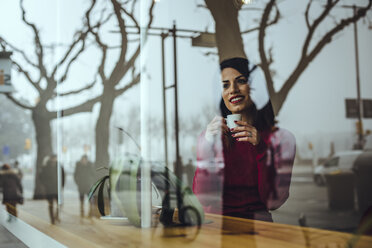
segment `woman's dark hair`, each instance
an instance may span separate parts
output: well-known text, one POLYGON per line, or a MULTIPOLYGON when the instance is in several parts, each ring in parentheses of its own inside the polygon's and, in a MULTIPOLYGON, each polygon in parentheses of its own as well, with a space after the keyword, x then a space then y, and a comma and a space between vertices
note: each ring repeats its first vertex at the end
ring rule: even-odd
MULTIPOLYGON (((253 103, 247 111, 251 112, 254 117, 254 125, 258 131, 269 130, 275 125, 275 117, 270 99, 269 101, 261 110, 257 110, 256 105, 253 103)), ((220 69, 221 71, 226 68, 233 68, 237 70, 249 80, 250 73, 257 68, 254 66, 249 71, 249 61, 244 58, 233 58, 222 61, 220 65, 220 69)), ((229 111, 224 102, 222 98, 220 102, 220 107, 221 115, 225 118, 232 113, 229 111)))
POLYGON ((220 65, 220 69, 221 71, 226 68, 233 68, 238 71, 244 76, 246 77, 249 82, 250 73, 251 74, 257 67, 258 66, 254 65, 250 68, 248 59, 239 57, 237 57, 235 58, 227 59, 221 62, 220 65))

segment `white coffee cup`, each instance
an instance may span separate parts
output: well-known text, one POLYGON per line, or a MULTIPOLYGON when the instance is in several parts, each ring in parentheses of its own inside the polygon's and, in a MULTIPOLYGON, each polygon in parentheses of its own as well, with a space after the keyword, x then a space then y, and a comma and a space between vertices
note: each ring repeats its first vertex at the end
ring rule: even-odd
POLYGON ((227 115, 226 122, 227 122, 227 126, 230 128, 234 128, 238 126, 235 122, 236 121, 240 121, 241 119, 241 114, 230 114, 232 115, 227 115))

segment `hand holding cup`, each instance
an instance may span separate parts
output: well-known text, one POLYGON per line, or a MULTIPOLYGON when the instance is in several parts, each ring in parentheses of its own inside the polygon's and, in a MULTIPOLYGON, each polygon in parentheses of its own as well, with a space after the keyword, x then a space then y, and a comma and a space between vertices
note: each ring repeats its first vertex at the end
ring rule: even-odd
POLYGON ((239 120, 234 122, 239 126, 230 129, 230 130, 232 133, 232 135, 230 135, 238 141, 238 142, 245 141, 249 142, 254 145, 256 146, 260 141, 260 136, 256 128, 253 126, 244 121, 239 120))

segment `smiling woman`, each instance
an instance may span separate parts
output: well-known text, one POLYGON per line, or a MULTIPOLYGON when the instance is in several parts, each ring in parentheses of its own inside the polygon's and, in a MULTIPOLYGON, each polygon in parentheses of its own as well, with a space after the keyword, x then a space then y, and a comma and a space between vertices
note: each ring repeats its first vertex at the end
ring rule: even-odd
POLYGON ((230 106, 227 108, 231 109, 231 113, 240 113, 245 111, 252 103, 252 102, 249 96, 250 91, 250 87, 247 83, 248 80, 238 71, 232 68, 226 68, 222 71, 223 83, 223 98, 225 105, 230 106))
POLYGON ((202 203, 206 212, 216 213, 231 216, 268 221, 273 221, 269 209, 277 208, 284 203, 288 197, 290 178, 294 157, 294 138, 292 144, 292 154, 288 164, 289 169, 284 177, 278 176, 278 164, 275 159, 281 151, 272 142, 277 133, 278 129, 275 125, 273 109, 270 100, 261 110, 257 110, 250 94, 251 73, 256 69, 255 65, 250 69, 248 60, 244 58, 233 58, 223 61, 220 65, 223 89, 220 106, 221 116, 216 116, 209 124, 199 138, 197 159, 198 165, 194 178, 193 187, 194 192, 202 203), (234 126, 228 126, 225 118, 230 119, 231 115, 238 116, 234 126), (278 185, 284 186, 279 190, 278 185), (279 183, 282 178, 286 178, 279 183))

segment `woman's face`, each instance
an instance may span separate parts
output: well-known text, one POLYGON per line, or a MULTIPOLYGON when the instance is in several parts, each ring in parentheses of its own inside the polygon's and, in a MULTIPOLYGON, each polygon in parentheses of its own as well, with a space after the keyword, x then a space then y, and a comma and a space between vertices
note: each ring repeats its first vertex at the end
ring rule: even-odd
POLYGON ((224 68, 221 73, 222 77, 222 84, 223 88, 222 93, 222 97, 227 108, 234 114, 241 113, 246 110, 252 105, 252 101, 250 97, 250 87, 247 78, 238 71, 232 68, 224 68))

